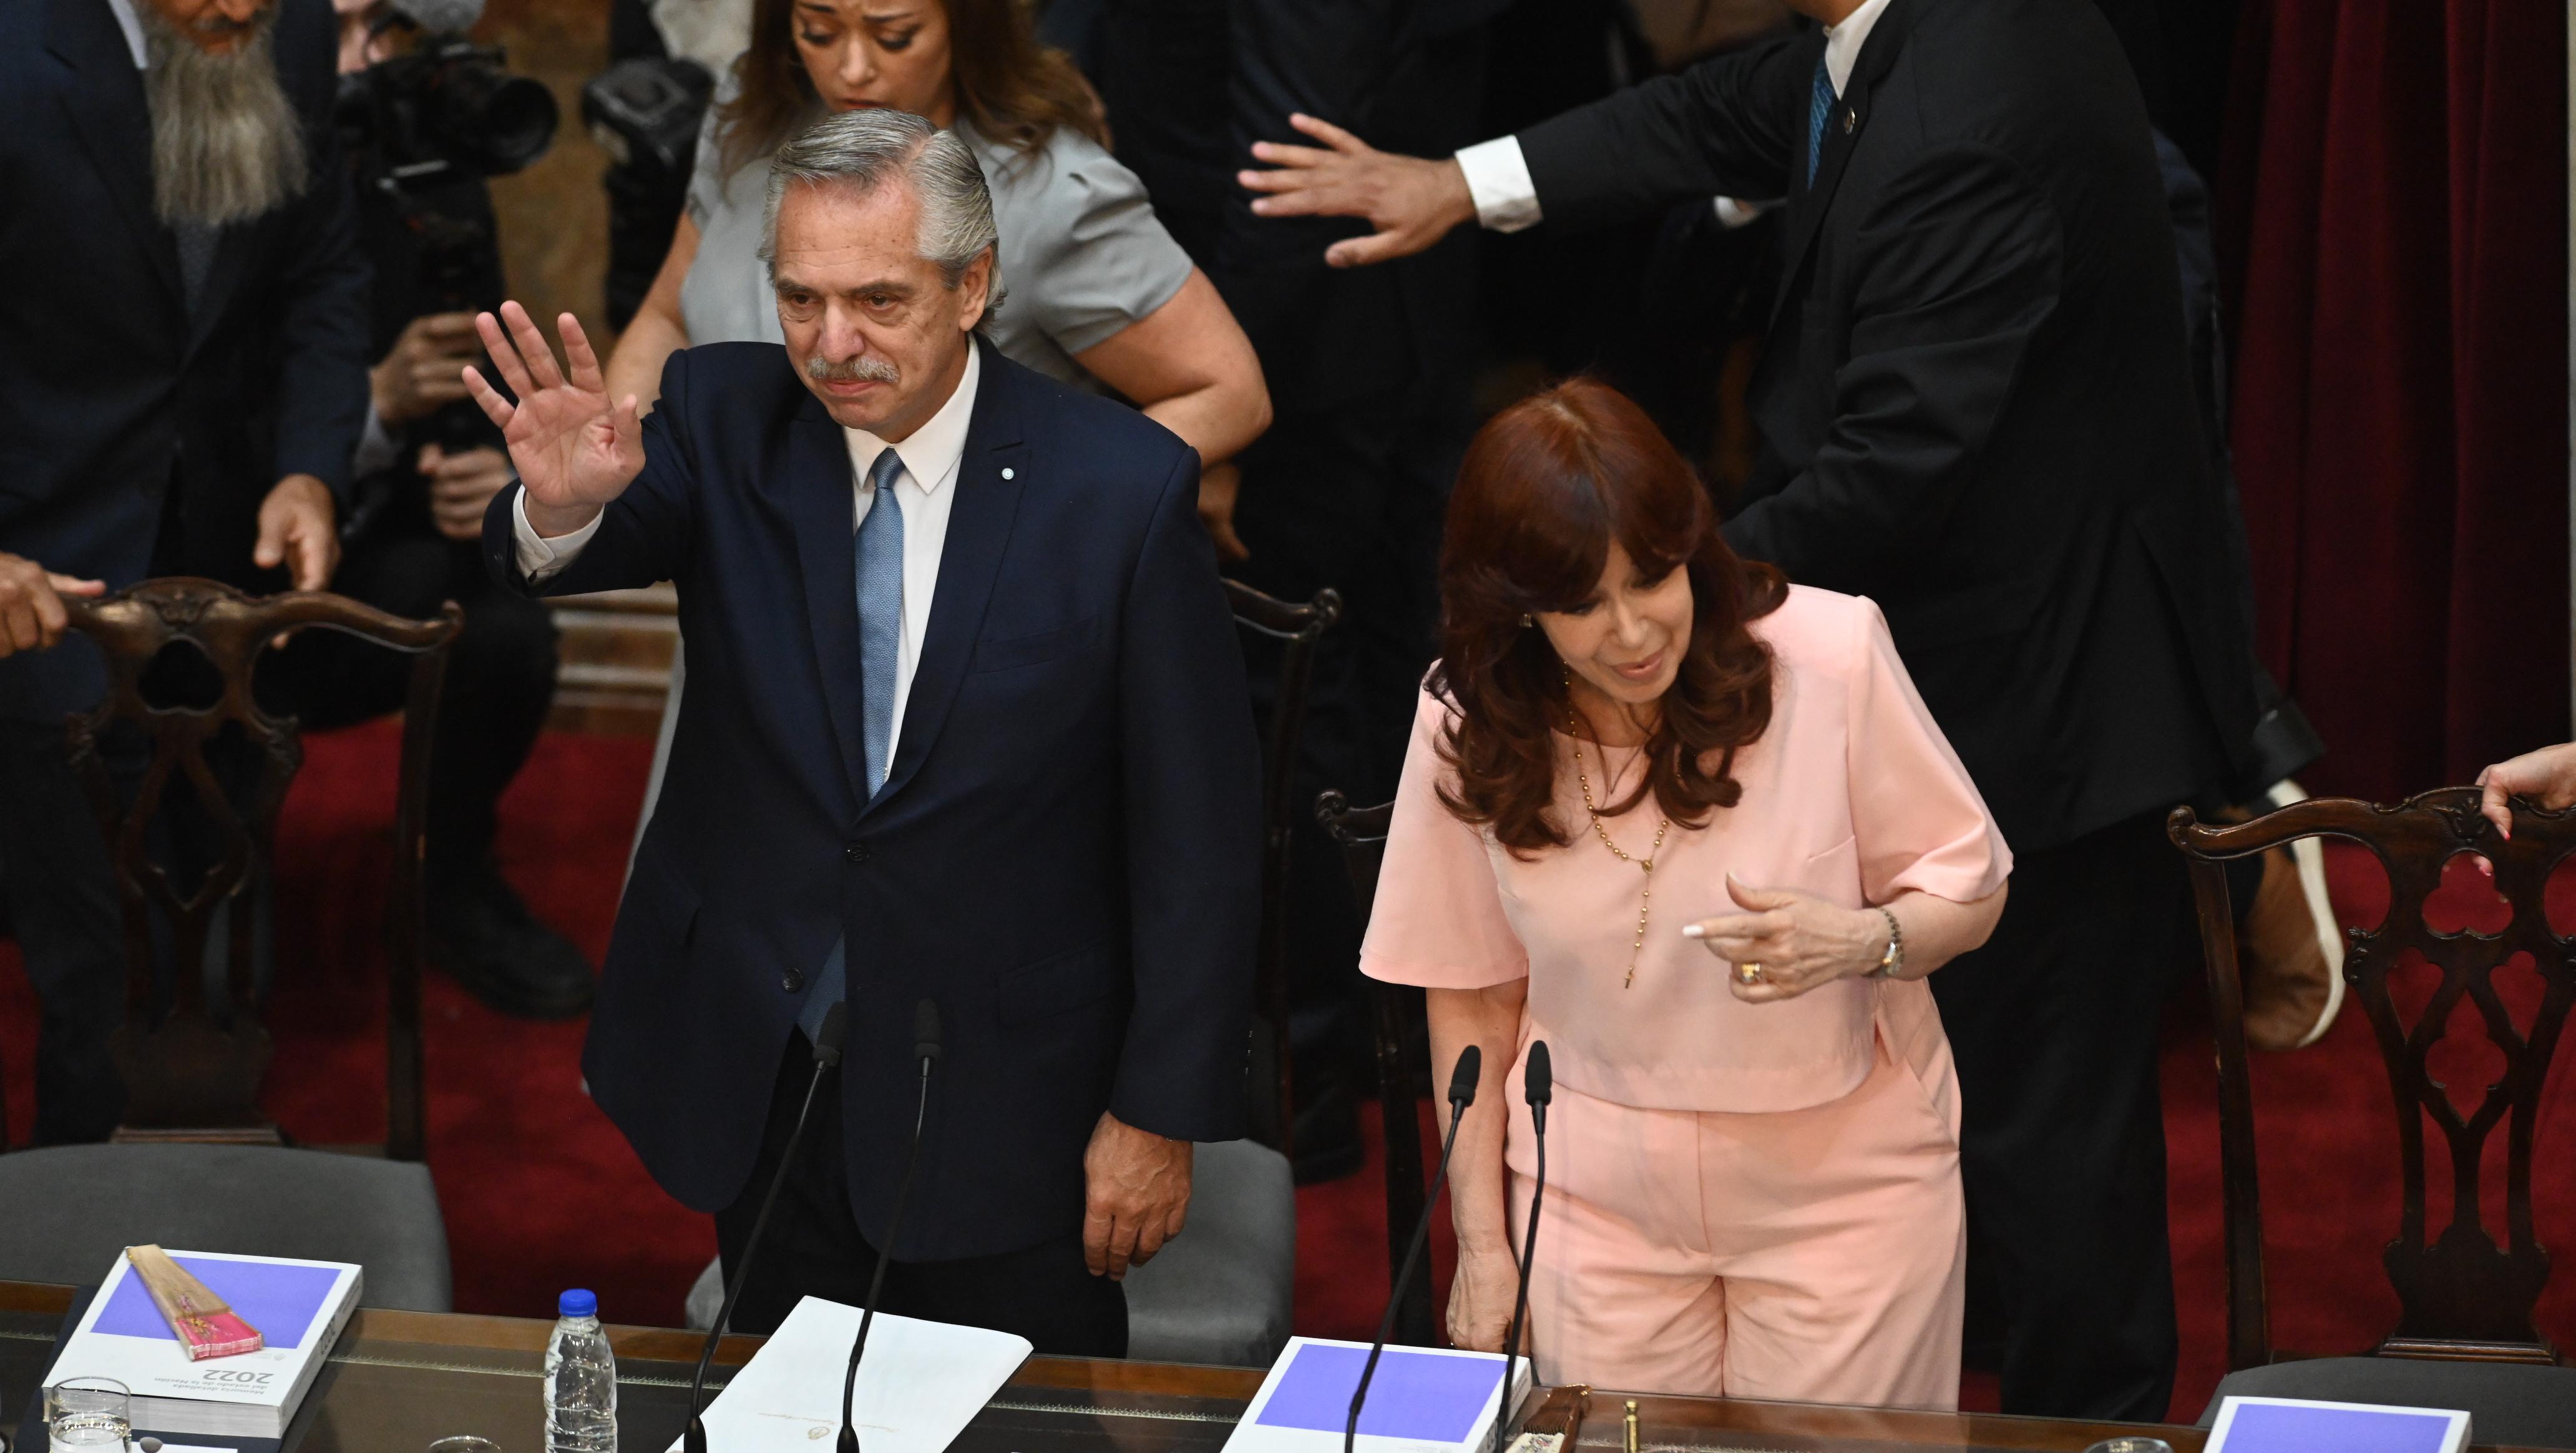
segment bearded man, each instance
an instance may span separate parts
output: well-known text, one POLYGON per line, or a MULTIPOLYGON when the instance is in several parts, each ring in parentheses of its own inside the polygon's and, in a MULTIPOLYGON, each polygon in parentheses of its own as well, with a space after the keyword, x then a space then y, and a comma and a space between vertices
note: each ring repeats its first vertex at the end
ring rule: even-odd
POLYGON ((105 847, 64 760, 63 717, 101 698, 104 670, 85 639, 63 642, 63 595, 95 595, 158 574, 206 574, 257 590, 325 587, 337 560, 335 523, 368 403, 368 280, 331 124, 337 32, 325 0, 32 0, 0 9, 0 278, 0 628, 0 882, 43 1012, 37 1061, 37 1137, 42 1143, 101 1138, 117 1123, 124 1097, 106 1049, 125 997, 121 924, 105 847))

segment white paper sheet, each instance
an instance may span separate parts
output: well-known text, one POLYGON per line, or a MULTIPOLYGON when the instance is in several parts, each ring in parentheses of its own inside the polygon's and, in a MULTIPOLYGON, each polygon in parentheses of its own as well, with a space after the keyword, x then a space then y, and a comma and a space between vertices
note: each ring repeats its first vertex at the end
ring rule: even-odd
MULTIPOLYGON (((880 1314, 874 1319, 856 1387, 853 1418, 863 1453, 942 1453, 1031 1353, 1032 1343, 1007 1333, 880 1314)), ((739 1370, 703 1414, 710 1446, 731 1453, 814 1453, 831 1448, 838 1432, 844 1371, 861 1316, 860 1309, 809 1296, 802 1300, 749 1363, 739 1370)))

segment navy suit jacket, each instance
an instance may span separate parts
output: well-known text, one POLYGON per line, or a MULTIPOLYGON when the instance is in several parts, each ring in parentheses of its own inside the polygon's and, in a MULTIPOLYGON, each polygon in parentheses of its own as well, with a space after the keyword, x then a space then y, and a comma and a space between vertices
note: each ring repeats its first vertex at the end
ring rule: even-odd
MULTIPOLYGON (((274 31, 274 64, 302 126, 312 175, 300 197, 220 233, 199 307, 187 307, 174 234, 154 216, 150 125, 142 77, 106 0, 21 0, 0 7, 0 543, 0 548, 60 572, 128 587, 154 568, 168 493, 178 489, 181 540, 159 565, 264 590, 286 588, 283 573, 252 570, 257 509, 279 477, 308 472, 344 493, 367 406, 369 268, 356 243, 350 185, 332 124, 338 27, 325 0, 282 0, 274 31)), ((96 704, 105 681, 94 647, 76 636, 55 650, 0 659, 0 714, 50 719, 96 704)))
MULTIPOLYGON (((645 429, 646 465, 575 561, 535 589, 553 595, 676 581, 689 673, 664 785, 616 922, 584 1061, 592 1092, 667 1190, 696 1209, 722 1208, 745 1190, 802 987, 846 934, 850 1017, 842 1084, 852 1205, 862 1226, 881 1236, 915 1105, 914 1004, 935 998, 945 1025, 918 1182, 897 1255, 935 1260, 1012 1251, 1079 1228, 1085 1144, 1100 1112, 1170 1137, 1209 1141, 1239 1135, 1258 899, 1258 752, 1237 640, 1196 504, 1197 455, 1140 413, 1046 380, 986 347, 921 656, 886 785, 865 798, 850 465, 845 438, 775 344, 724 343, 674 354, 645 429)), ((514 487, 487 514, 484 546, 497 579, 525 591, 512 530, 514 487)))

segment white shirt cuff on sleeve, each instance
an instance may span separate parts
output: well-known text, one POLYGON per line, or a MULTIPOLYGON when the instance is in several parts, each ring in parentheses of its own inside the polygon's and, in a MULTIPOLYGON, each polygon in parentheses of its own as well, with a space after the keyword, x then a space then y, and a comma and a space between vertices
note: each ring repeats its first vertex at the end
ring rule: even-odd
POLYGON ((1482 227, 1499 232, 1516 232, 1542 221, 1538 197, 1522 151, 1515 137, 1507 136, 1461 149, 1454 155, 1463 172, 1482 227))
POLYGON ((1722 196, 1714 199, 1713 206, 1715 218, 1724 228, 1733 229, 1748 225, 1763 215, 1769 204, 1722 196))
POLYGON ((569 566, 596 533, 605 517, 604 511, 586 524, 567 535, 550 539, 539 536, 525 511, 525 487, 518 487, 514 495, 512 510, 517 563, 531 584, 542 582, 569 566))

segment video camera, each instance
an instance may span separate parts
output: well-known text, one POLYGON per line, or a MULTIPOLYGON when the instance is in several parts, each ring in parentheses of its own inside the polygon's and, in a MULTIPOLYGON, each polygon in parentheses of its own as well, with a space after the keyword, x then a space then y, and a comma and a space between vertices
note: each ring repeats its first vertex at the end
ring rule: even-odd
POLYGON ((559 119, 553 94, 539 81, 507 73, 501 49, 477 44, 464 34, 479 17, 482 0, 391 0, 373 27, 376 32, 407 25, 423 35, 416 48, 341 77, 334 119, 353 150, 374 157, 385 172, 407 180, 463 172, 479 178, 509 175, 532 163, 550 147, 559 119))

